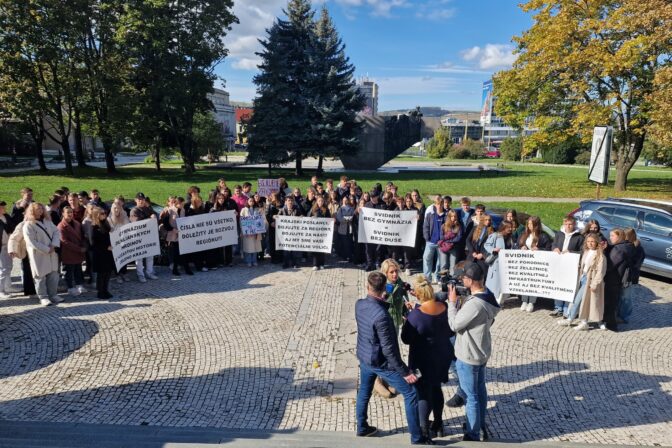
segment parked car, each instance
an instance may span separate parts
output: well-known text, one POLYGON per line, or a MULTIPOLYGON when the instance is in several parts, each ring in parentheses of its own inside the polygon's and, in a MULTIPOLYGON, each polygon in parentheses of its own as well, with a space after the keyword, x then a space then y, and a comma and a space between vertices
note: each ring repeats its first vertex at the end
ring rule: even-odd
POLYGON ((611 229, 631 227, 636 230, 639 239, 646 254, 641 270, 672 279, 672 202, 637 199, 608 198, 604 200, 588 200, 580 203, 580 207, 569 213, 577 219, 577 225, 579 229, 583 229, 588 221, 593 219, 599 222, 603 235, 607 238, 611 229))
POLYGON ((500 158, 501 154, 499 149, 495 147, 486 147, 488 148, 484 148, 484 153, 486 158, 500 158))

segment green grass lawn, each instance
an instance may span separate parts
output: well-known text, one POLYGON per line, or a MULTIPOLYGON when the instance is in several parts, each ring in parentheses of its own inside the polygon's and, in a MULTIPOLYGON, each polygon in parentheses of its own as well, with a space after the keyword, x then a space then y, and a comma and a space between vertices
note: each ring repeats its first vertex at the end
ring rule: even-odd
MULTIPOLYGON (((461 195, 478 196, 503 196, 511 199, 501 203, 503 207, 513 207, 538 215, 556 227, 564 214, 576 207, 576 203, 525 203, 516 201, 517 197, 527 196, 553 198, 589 198, 595 196, 595 186, 586 180, 586 170, 569 167, 556 167, 527 164, 513 166, 504 174, 453 173, 418 171, 407 171, 396 174, 378 173, 344 173, 357 180, 364 189, 369 189, 377 182, 393 181, 404 193, 416 187, 424 195, 449 194, 456 198, 461 195)), ((187 187, 191 185, 199 185, 204 194, 216 185, 218 179, 223 176, 231 186, 250 180, 254 185, 258 177, 267 177, 266 169, 246 169, 199 170, 189 178, 176 165, 167 165, 161 173, 145 165, 121 167, 117 176, 108 176, 102 169, 92 168, 77 171, 76 176, 65 176, 62 171, 53 171, 46 175, 35 172, 0 174, 0 200, 11 202, 18 198, 21 187, 28 186, 34 189, 36 200, 45 201, 52 192, 62 186, 66 186, 75 191, 97 188, 105 200, 119 194, 129 198, 141 190, 155 202, 162 204, 169 195, 184 195, 187 187)), ((629 191, 618 196, 647 198, 672 199, 672 170, 643 170, 631 172, 629 180, 629 191)), ((309 185, 310 171, 300 178, 295 177, 290 170, 273 170, 274 177, 285 176, 292 187, 297 186, 304 190, 309 185)), ((602 188, 602 197, 615 195, 612 186, 602 188)), ((332 172, 322 176, 333 178, 336 182, 342 173, 332 172)))

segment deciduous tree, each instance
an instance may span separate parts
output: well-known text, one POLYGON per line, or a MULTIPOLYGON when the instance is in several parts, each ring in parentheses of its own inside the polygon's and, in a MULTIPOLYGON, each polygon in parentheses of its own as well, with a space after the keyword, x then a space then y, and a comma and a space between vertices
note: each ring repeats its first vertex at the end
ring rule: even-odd
POLYGON ((517 59, 512 69, 495 75, 496 112, 510 123, 521 128, 528 118, 540 132, 525 139, 525 151, 529 152, 540 145, 561 141, 576 134, 586 142, 591 140, 593 126, 612 124, 615 130, 614 155, 616 169, 615 190, 626 190, 628 173, 640 155, 646 137, 654 123, 655 111, 664 119, 665 104, 670 104, 669 90, 655 88, 658 83, 665 84, 664 72, 670 69, 672 50, 672 3, 665 0, 529 0, 522 7, 525 12, 534 12, 534 22, 531 28, 515 39, 517 46, 517 59))

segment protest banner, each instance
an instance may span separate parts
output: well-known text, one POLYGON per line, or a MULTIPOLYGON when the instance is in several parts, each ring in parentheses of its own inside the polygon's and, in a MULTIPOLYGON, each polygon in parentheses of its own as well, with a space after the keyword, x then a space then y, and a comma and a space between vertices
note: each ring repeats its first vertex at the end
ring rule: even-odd
POLYGON ((358 242, 392 246, 400 246, 415 247, 415 243, 417 227, 417 212, 412 210, 406 211, 390 211, 368 208, 362 208, 359 217, 359 225, 358 242))
POLYGON ((254 215, 250 216, 240 216, 240 222, 241 234, 245 236, 252 235, 261 234, 266 232, 266 225, 265 221, 264 216, 260 215, 254 215))
POLYGON ((499 274, 499 291, 503 293, 544 297, 569 302, 573 301, 578 280, 579 254, 569 253, 560 254, 548 251, 512 250, 501 250, 497 261, 499 274))
POLYGON ((301 251, 327 253, 331 253, 332 245, 334 224, 335 220, 332 218, 321 218, 299 217, 276 215, 275 223, 276 246, 276 250, 301 251))
POLYGON ((238 232, 235 211, 224 211, 179 218, 177 220, 179 248, 181 255, 237 244, 238 242, 238 232))
POLYGON ((271 193, 279 191, 280 185, 280 179, 258 179, 258 185, 257 192, 260 196, 265 197, 269 197, 271 193))
POLYGON ((110 239, 115 265, 118 271, 124 266, 135 260, 145 258, 152 257, 160 254, 160 244, 159 239, 158 224, 155 219, 147 219, 142 221, 132 222, 122 226, 117 229, 110 232, 110 239))

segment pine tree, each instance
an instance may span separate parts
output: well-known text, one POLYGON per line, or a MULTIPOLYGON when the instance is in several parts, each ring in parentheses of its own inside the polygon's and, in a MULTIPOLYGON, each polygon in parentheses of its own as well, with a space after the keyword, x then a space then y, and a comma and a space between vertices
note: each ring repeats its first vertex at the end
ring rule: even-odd
POLYGON ((355 153, 359 147, 358 133, 362 122, 357 120, 357 113, 365 107, 365 99, 356 88, 353 79, 354 67, 345 54, 345 47, 332 21, 327 8, 323 6, 320 17, 314 26, 317 39, 314 64, 313 87, 314 94, 312 106, 315 114, 312 128, 315 139, 315 155, 319 157, 318 173, 322 171, 322 162, 324 157, 337 157, 341 155, 355 153))
POLYGON ((311 81, 312 64, 314 57, 316 42, 313 19, 314 15, 309 0, 290 0, 286 13, 287 20, 278 19, 268 32, 268 38, 261 42, 264 51, 257 54, 261 57, 260 72, 253 81, 257 87, 258 96, 254 102, 255 110, 250 123, 249 138, 249 160, 268 163, 269 167, 287 162, 290 157, 296 159, 296 175, 302 175, 302 161, 315 146, 310 126, 315 114, 312 111, 313 85, 311 81))

